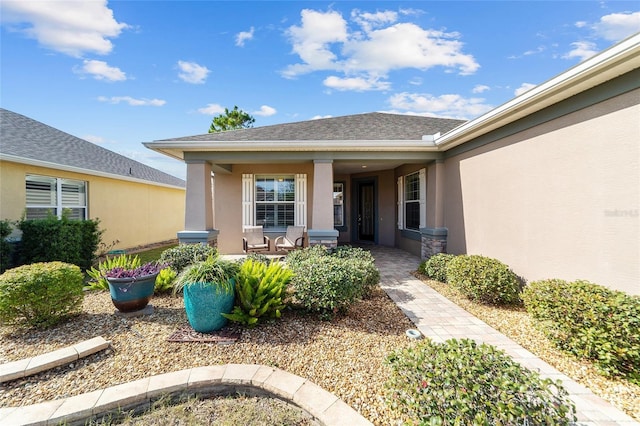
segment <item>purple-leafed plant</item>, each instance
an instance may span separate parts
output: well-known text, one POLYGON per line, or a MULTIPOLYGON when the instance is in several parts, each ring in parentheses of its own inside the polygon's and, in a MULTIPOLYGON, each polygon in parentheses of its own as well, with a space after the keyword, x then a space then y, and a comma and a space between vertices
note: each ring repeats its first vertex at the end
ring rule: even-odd
POLYGON ((105 273, 105 277, 110 278, 131 278, 136 279, 159 273, 160 270, 164 269, 167 265, 156 262, 149 262, 145 264, 132 269, 123 267, 116 267, 106 271, 105 273))

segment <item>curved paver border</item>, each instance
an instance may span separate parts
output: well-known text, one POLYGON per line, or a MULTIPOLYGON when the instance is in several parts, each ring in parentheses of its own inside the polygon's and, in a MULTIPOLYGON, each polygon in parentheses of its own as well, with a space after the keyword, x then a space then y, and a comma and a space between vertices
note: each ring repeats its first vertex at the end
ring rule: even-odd
POLYGON ((0 425, 24 426, 29 425, 84 425, 89 418, 98 418, 123 411, 142 411, 150 406, 154 401, 167 396, 174 397, 192 395, 207 397, 230 394, 239 391, 243 391, 277 397, 295 405, 307 412, 323 425, 343 425, 355 426, 372 424, 351 407, 337 397, 308 380, 279 369, 267 366, 254 364, 227 364, 198 367, 154 376, 67 398, 27 406, 0 408, 0 425))

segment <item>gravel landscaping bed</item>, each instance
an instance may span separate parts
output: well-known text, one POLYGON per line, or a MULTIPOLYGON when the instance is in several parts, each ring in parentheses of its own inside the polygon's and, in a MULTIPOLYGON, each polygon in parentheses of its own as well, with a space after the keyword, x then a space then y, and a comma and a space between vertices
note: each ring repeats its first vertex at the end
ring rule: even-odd
POLYGON ((552 345, 542 332, 536 328, 529 315, 524 308, 503 308, 478 304, 468 300, 452 287, 417 274, 418 278, 447 298, 515 341, 563 373, 589 389, 595 394, 606 400, 636 420, 640 421, 640 386, 628 382, 617 378, 607 378, 598 373, 594 366, 589 362, 578 359, 561 351, 552 345))
POLYGON ((10 328, 1 328, 0 362, 7 362, 44 353, 100 335, 111 342, 111 348, 69 365, 0 385, 0 406, 26 405, 75 395, 158 374, 205 365, 235 363, 271 365, 310 380, 343 400, 376 425, 390 425, 397 420, 385 405, 383 385, 389 373, 383 359, 396 348, 411 344, 404 333, 412 324, 380 288, 376 288, 372 297, 354 305, 346 315, 336 317, 332 322, 317 320, 296 311, 286 311, 280 321, 250 329, 241 328, 242 335, 236 344, 218 345, 211 343, 168 343, 167 338, 178 328, 187 324, 182 297, 169 296, 154 297, 151 302, 155 309, 153 315, 127 319, 115 314, 108 292, 86 293, 81 315, 46 331, 15 331, 10 328))

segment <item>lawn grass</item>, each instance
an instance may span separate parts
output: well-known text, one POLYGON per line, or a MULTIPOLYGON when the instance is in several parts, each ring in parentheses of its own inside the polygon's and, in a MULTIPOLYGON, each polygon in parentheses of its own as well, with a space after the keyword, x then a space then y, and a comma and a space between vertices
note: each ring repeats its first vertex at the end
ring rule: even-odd
POLYGON ((136 255, 140 258, 141 264, 153 261, 158 261, 163 251, 176 246, 176 244, 171 245, 157 247, 139 252, 133 253, 131 254, 136 255))

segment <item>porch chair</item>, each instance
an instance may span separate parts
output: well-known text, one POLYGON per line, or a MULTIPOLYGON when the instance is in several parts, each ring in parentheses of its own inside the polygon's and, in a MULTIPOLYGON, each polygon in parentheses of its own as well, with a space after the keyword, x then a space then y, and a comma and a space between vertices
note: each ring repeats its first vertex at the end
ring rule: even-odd
POLYGON ((275 241, 275 245, 276 251, 284 251, 289 252, 289 251, 301 248, 304 246, 304 226, 288 226, 286 232, 285 236, 281 236, 277 237, 275 241))
POLYGON ((246 253, 255 252, 270 251, 270 238, 264 235, 262 226, 245 226, 243 234, 243 251, 246 253))

